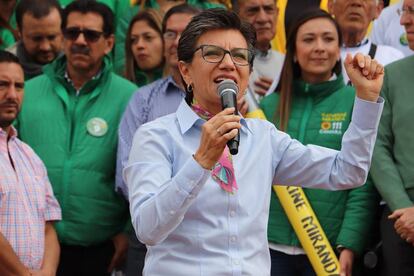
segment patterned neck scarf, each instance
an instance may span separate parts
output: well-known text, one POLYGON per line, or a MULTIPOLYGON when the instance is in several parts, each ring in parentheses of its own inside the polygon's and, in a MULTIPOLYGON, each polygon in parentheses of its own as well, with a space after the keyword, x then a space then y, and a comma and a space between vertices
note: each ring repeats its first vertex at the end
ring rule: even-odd
MULTIPOLYGON (((223 190, 229 193, 233 194, 238 188, 235 177, 233 164, 232 160, 232 156, 229 151, 227 144, 220 158, 213 168, 211 172, 213 178, 220 186, 223 190)), ((201 118, 206 120, 206 121, 213 117, 213 115, 204 109, 197 103, 195 99, 194 99, 191 107, 196 114, 201 118)))

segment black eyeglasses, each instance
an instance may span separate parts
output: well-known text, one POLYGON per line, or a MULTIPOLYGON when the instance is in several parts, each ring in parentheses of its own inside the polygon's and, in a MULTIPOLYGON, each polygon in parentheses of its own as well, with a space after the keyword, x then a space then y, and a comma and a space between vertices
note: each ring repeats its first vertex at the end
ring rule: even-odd
POLYGON ((201 45, 193 51, 195 52, 201 49, 201 53, 204 60, 211 63, 219 63, 225 58, 223 57, 228 53, 235 65, 246 66, 250 64, 253 58, 253 52, 246 48, 234 48, 229 51, 218 46, 212 45, 201 45))
POLYGON ((99 40, 100 37, 104 34, 103 32, 89 29, 81 29, 78 27, 69 27, 71 28, 66 28, 63 32, 63 36, 67 39, 74 41, 78 38, 80 34, 83 34, 86 41, 92 43, 90 42, 95 42, 99 40))

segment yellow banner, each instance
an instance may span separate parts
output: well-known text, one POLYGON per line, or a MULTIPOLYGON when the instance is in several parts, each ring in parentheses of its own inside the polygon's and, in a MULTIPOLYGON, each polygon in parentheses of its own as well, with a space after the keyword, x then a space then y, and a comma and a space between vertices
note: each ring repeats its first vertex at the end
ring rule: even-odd
MULTIPOLYGON (((286 214, 300 241, 302 246, 306 253, 315 272, 319 276, 339 276, 340 268, 338 260, 307 198, 302 188, 293 186, 279 186, 275 185, 273 187, 286 214)), ((258 108, 246 114, 246 118, 255 118, 266 119, 264 112, 259 108, 258 108)))
POLYGON ((319 276, 339 276, 340 268, 338 260, 327 238, 302 189, 303 188, 292 186, 279 186, 275 185, 273 187, 286 214, 300 241, 302 246, 306 253, 315 272, 319 276))
POLYGON ((246 114, 246 118, 257 118, 266 120, 266 119, 265 115, 261 109, 257 109, 252 111, 251 111, 246 114))

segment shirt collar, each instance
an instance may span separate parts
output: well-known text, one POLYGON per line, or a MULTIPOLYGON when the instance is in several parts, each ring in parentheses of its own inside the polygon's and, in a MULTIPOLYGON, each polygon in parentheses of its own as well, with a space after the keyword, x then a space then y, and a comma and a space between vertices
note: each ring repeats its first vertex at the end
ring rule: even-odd
MULTIPOLYGON (((67 70, 66 71, 65 69, 64 78, 67 82, 68 83, 73 87, 75 87, 73 81, 71 79, 67 70)), ((95 76, 93 76, 91 80, 95 80, 100 78, 102 74, 102 69, 100 69, 95 76)), ((76 91, 76 92, 77 97, 84 86, 87 82, 84 85, 77 90, 76 91)))
MULTIPOLYGON (((185 100, 186 99, 183 99, 176 112, 176 114, 178 121, 179 126, 182 134, 186 133, 186 132, 195 125, 202 127, 201 126, 205 121, 196 114, 188 105, 185 100)), ((246 120, 242 116, 241 121, 241 132, 251 131, 248 126, 246 120)))
POLYGON ((166 79, 165 86, 166 84, 167 89, 163 90, 167 93, 171 91, 175 91, 173 90, 177 89, 181 91, 185 94, 185 90, 184 92, 177 83, 176 83, 172 77, 172 75, 169 75, 166 79), (167 88, 171 88, 170 87, 174 89, 169 89, 167 88))
POLYGON ((269 54, 271 51, 271 46, 269 43, 269 47, 266 51, 262 51, 256 48, 255 49, 255 56, 256 58, 260 58, 264 59, 270 56, 269 54))
POLYGON ((16 129, 15 129, 13 125, 11 125, 10 128, 10 133, 8 134, 4 129, 0 127, 0 133, 1 135, 5 135, 7 137, 13 138, 17 137, 17 133, 18 134, 16 129))
POLYGON ((364 38, 362 41, 355 45, 350 47, 348 47, 344 44, 343 43, 343 48, 358 48, 363 46, 367 44, 368 44, 369 40, 368 38, 364 38))

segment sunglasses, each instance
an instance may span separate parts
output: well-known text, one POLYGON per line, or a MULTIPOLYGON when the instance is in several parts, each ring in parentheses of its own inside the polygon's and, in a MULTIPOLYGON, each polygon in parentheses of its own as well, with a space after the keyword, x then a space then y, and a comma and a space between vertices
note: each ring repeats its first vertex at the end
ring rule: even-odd
POLYGON ((74 41, 78 38, 80 34, 83 34, 85 40, 90 43, 98 41, 100 37, 104 34, 103 32, 89 29, 81 29, 78 27, 69 27, 71 28, 66 28, 63 32, 64 39, 65 38, 74 41))

